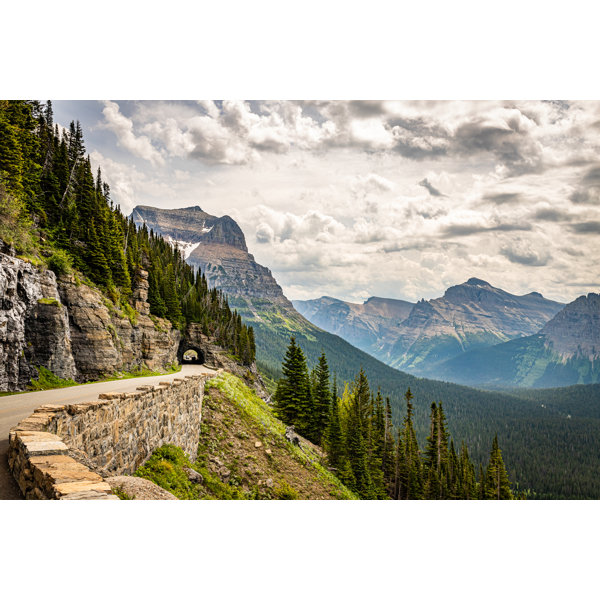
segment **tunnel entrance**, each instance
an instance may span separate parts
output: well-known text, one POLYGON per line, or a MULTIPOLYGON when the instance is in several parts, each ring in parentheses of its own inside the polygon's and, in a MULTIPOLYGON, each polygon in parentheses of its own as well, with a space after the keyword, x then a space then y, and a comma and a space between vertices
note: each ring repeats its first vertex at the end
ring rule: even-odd
POLYGON ((205 360, 205 356, 203 351, 199 348, 195 346, 182 345, 179 350, 178 357, 179 363, 183 365, 196 364, 204 364, 205 360))

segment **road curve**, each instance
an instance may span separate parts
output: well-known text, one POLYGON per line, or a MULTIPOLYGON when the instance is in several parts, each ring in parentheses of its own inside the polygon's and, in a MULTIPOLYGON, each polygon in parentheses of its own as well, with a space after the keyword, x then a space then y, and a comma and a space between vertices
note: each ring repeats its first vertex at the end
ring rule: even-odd
POLYGON ((214 373, 214 370, 201 365, 183 365, 181 371, 173 374, 103 382, 50 390, 18 394, 0 397, 0 499, 18 499, 22 498, 19 490, 8 470, 7 458, 8 442, 8 436, 10 429, 32 413, 39 406, 52 403, 71 403, 83 402, 97 399, 99 394, 113 392, 125 393, 135 391, 139 385, 157 385, 161 381, 169 381, 191 375, 214 373))

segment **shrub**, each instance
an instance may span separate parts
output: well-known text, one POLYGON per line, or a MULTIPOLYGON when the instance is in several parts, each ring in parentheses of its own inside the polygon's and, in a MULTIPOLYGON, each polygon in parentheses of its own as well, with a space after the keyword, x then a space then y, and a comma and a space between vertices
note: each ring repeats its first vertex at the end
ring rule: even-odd
POLYGON ((274 489, 274 495, 277 499, 284 500, 294 500, 299 498, 298 492, 291 486, 285 481, 281 481, 277 488, 274 489))
POLYGON ((147 462, 134 473, 135 476, 147 479, 155 483, 173 494, 180 499, 196 499, 198 495, 196 488, 188 479, 183 467, 191 467, 190 463, 181 448, 173 445, 164 445, 153 452, 147 462))
POLYGON ((70 274, 73 267, 71 257, 67 253, 67 252, 61 249, 55 249, 48 259, 48 267, 58 276, 64 274, 70 274))

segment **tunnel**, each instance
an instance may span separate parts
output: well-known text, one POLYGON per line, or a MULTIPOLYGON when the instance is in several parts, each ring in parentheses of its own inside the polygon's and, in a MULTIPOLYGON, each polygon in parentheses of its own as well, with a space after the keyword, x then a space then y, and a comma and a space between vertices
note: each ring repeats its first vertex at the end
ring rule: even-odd
POLYGON ((179 363, 183 365, 196 364, 204 364, 205 360, 205 356, 203 351, 199 347, 186 344, 182 344, 179 349, 178 354, 178 359, 179 363))

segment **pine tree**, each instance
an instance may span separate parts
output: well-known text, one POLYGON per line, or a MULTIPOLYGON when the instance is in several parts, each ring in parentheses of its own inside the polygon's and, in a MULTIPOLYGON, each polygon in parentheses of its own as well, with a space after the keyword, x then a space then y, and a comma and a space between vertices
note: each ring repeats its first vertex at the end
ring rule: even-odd
POLYGON ((395 469, 395 441, 393 432, 392 413, 391 409, 390 398, 386 396, 386 407, 384 421, 384 439, 382 461, 382 470, 387 491, 389 496, 394 497, 395 469))
POLYGON ((497 434, 493 441, 489 464, 487 470, 485 480, 485 498, 488 499, 502 500, 513 499, 507 474, 498 443, 497 434))
POLYGON ((421 463, 420 453, 412 419, 413 409, 412 401, 413 397, 411 390, 408 387, 405 397, 407 408, 407 413, 404 419, 401 435, 399 435, 399 448, 403 451, 398 453, 398 460, 400 461, 398 467, 399 480, 398 487, 398 497, 401 499, 421 499, 423 495, 422 468, 421 463))
POLYGON ((459 497, 463 499, 473 499, 477 497, 477 486, 475 476, 475 469, 469 457, 468 449, 464 441, 461 445, 461 449, 459 463, 459 497))
POLYGON ((361 401, 361 394, 365 389, 361 389, 364 373, 361 369, 361 373, 357 378, 357 384, 351 397, 351 403, 349 409, 347 424, 347 428, 345 433, 346 445, 346 453, 355 483, 353 489, 363 498, 372 498, 376 497, 373 489, 368 462, 366 439, 366 430, 365 417, 362 410, 361 401))
POLYGON ((331 468, 337 472, 341 472, 347 461, 345 451, 345 447, 342 429, 340 415, 339 401, 336 394, 332 399, 330 416, 326 433, 326 440, 325 445, 327 452, 328 462, 331 468))
POLYGON ((371 478, 375 494, 379 498, 387 498, 387 492, 383 467, 384 457, 385 437, 386 433, 383 400, 380 389, 379 388, 377 394, 372 403, 373 407, 371 422, 370 449, 370 461, 369 465, 371 478))
POLYGON ((313 401, 314 405, 313 424, 313 437, 319 445, 327 428, 330 412, 331 396, 330 392, 329 369, 325 354, 322 351, 318 362, 314 370, 314 384, 312 388, 313 401))
POLYGON ((424 494, 426 499, 443 499, 447 497, 448 470, 448 435, 446 429, 445 417, 443 411, 441 403, 438 407, 434 401, 431 406, 430 429, 430 434, 427 439, 427 445, 424 464, 425 470, 425 483, 424 494))
POLYGON ((282 365, 282 376, 279 381, 274 399, 277 414, 279 418, 289 425, 294 425, 300 434, 305 435, 309 429, 312 404, 309 379, 305 356, 297 344, 294 336, 292 336, 282 365))
POLYGON ((178 325, 181 315, 182 317, 180 304, 178 298, 175 275, 173 263, 169 263, 167 269, 164 282, 163 295, 166 307, 166 316, 174 325, 178 325))

